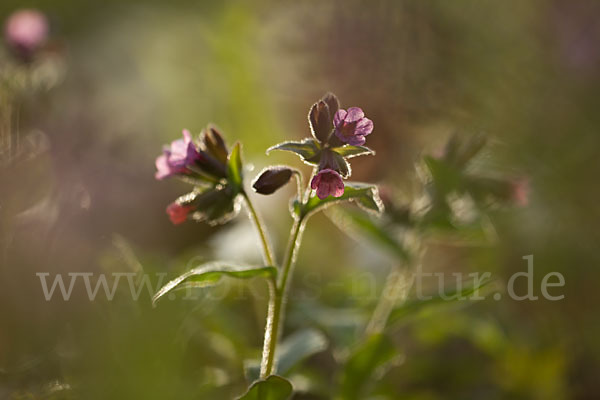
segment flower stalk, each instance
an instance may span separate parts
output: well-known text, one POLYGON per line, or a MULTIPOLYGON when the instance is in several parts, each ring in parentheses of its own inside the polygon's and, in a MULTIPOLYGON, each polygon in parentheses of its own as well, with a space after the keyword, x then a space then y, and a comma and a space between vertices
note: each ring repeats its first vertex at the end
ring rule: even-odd
POLYGON ((274 288, 270 287, 270 298, 261 365, 260 378, 264 379, 273 373, 275 368, 275 357, 277 344, 281 333, 279 326, 283 323, 290 279, 297 256, 297 252, 300 246, 303 231, 305 226, 306 219, 305 215, 295 218, 292 228, 288 245, 285 259, 279 280, 274 288))
POLYGON ((276 266, 275 260, 267 236, 266 231, 258 214, 251 200, 245 191, 240 192, 246 203, 248 210, 249 215, 253 221, 259 234, 260 239, 262 244, 264 261, 267 266, 276 266))

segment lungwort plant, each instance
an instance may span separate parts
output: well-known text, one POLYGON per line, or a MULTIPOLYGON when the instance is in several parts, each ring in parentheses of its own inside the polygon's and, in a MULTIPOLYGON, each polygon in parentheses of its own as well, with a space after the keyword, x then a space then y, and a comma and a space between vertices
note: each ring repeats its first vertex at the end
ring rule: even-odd
POLYGON ((255 226, 262 246, 264 265, 242 265, 221 261, 200 265, 171 281, 158 291, 154 297, 155 302, 171 291, 184 288, 209 286, 218 282, 221 277, 246 278, 260 277, 266 280, 269 288, 269 301, 259 377, 240 399, 286 399, 293 393, 292 385, 284 378, 275 374, 285 371, 276 365, 285 363, 278 347, 292 274, 306 224, 313 214, 341 202, 354 202, 363 209, 378 214, 384 210, 375 185, 347 180, 351 175, 350 158, 375 153, 364 145, 368 136, 373 130, 373 123, 358 106, 342 110, 335 95, 328 93, 313 105, 308 116, 311 136, 301 141, 289 141, 272 146, 267 152, 278 150, 294 153, 304 162, 314 167, 311 177, 305 181, 300 171, 290 166, 272 166, 265 169, 253 180, 252 188, 259 194, 270 195, 295 178, 297 185, 297 191, 290 208, 293 221, 286 252, 282 260, 276 260, 266 229, 249 196, 244 181, 244 169, 241 143, 228 147, 221 133, 213 126, 208 126, 197 139, 187 130, 183 130, 183 137, 166 146, 156 161, 156 179, 177 178, 191 185, 190 192, 181 196, 167 207, 167 213, 173 224, 181 224, 188 220, 205 221, 212 225, 227 223, 236 215, 243 203, 255 226))

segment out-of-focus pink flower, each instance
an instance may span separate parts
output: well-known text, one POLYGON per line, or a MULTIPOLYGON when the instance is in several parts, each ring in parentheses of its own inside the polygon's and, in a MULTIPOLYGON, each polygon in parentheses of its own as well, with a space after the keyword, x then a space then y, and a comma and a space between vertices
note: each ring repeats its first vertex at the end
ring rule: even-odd
POLYGON ((167 206, 166 211, 169 216, 169 218, 174 225, 181 224, 187 220, 188 214, 194 210, 194 207, 190 205, 182 205, 176 202, 173 202, 167 206))
POLYGON ((511 182, 511 193, 512 199, 516 205, 522 207, 527 206, 529 202, 530 184, 528 179, 523 178, 511 182))
POLYGON ((163 179, 170 176, 178 174, 184 174, 189 172, 188 167, 192 165, 201 158, 196 146, 192 140, 191 133, 187 130, 183 130, 183 139, 179 139, 172 142, 170 146, 165 147, 162 155, 157 158, 155 163, 157 170, 155 175, 156 179, 163 179))
POLYGON ((334 117, 335 135, 343 142, 352 145, 363 145, 366 140, 365 136, 369 134, 373 131, 373 122, 364 116, 363 110, 357 107, 352 107, 347 110, 341 109, 337 111, 334 117))
POLYGON ((344 184, 342 178, 339 173, 331 169, 323 169, 315 175, 311 181, 311 188, 315 190, 318 198, 322 200, 326 198, 330 195, 334 197, 339 197, 343 195, 344 191, 344 184))
POLYGON ((17 11, 10 15, 5 24, 5 40, 13 49, 22 54, 28 56, 45 43, 47 39, 49 27, 47 19, 45 15, 37 10, 29 9, 23 9, 17 11))

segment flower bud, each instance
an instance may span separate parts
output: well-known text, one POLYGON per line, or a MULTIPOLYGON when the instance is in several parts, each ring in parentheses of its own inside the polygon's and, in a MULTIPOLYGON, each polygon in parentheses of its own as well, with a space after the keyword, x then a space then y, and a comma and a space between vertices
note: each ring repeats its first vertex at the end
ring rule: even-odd
POLYGON ((191 205, 182 205, 177 202, 173 202, 167 206, 166 211, 172 223, 175 225, 181 224, 186 221, 189 213, 194 210, 195 207, 191 205))
POLYGON ((329 107, 325 101, 320 100, 312 106, 309 115, 309 121, 311 130, 314 137, 318 140, 323 143, 327 142, 333 130, 333 121, 330 112, 329 107))
POLYGON ((215 127, 211 125, 204 131, 203 138, 203 142, 206 149, 214 157, 223 164, 227 164, 228 155, 228 151, 224 140, 222 136, 219 132, 215 127))
POLYGON ((283 186, 288 183, 294 171, 290 168, 284 167, 271 167, 264 170, 252 185, 255 191, 260 194, 267 195, 272 194, 283 186))

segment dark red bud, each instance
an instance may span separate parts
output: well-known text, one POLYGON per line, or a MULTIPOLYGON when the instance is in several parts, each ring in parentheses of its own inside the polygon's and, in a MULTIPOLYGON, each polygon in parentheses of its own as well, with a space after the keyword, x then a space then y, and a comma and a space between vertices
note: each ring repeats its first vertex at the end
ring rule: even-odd
POLYGON ((228 152, 224 139, 218 130, 214 126, 210 126, 204 131, 203 138, 203 142, 205 147, 210 154, 223 164, 227 164, 228 152))
POLYGON ((331 135, 333 128, 333 120, 329 110, 327 103, 322 100, 320 100, 312 106, 309 115, 309 122, 313 136, 322 143, 326 143, 331 135))
POLYGON ((270 195, 289 182, 293 173, 292 169, 285 167, 271 167, 264 170, 254 182, 252 186, 257 193, 265 195, 270 195))

